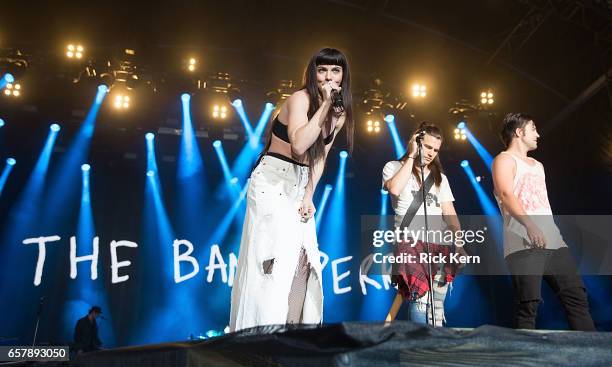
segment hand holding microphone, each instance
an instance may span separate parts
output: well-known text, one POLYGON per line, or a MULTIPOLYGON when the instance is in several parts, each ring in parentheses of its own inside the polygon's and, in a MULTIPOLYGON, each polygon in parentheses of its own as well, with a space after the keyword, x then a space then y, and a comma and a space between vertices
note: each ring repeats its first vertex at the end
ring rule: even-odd
POLYGON ((330 80, 328 83, 324 85, 323 92, 325 100, 330 100, 332 104, 332 108, 337 116, 343 112, 344 112, 344 105, 341 93, 340 92, 342 87, 334 88, 333 84, 330 80))

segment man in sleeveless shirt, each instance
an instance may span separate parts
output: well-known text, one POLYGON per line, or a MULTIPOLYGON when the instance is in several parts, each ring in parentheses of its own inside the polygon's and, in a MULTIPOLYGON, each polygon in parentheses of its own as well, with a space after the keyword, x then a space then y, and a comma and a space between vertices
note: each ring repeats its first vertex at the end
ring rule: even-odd
POLYGON ((516 301, 515 326, 521 329, 534 329, 539 304, 541 300, 541 284, 543 278, 559 298, 565 310, 570 329, 594 332, 595 328, 590 314, 586 291, 571 254, 554 221, 548 198, 543 164, 527 156, 528 152, 536 149, 539 136, 532 118, 523 113, 510 113, 504 118, 501 136, 507 149, 497 156, 492 164, 495 193, 504 221, 504 256, 511 274, 516 301))

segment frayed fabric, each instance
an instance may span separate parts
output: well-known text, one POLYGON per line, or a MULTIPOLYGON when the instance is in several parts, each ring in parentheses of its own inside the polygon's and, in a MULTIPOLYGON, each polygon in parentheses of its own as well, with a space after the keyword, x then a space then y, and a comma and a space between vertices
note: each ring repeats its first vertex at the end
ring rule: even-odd
POLYGON ((314 218, 310 218, 306 223, 302 222, 298 210, 303 199, 306 185, 308 181, 308 168, 274 157, 265 155, 252 173, 248 184, 247 205, 236 272, 231 297, 230 330, 234 331, 257 326, 287 323, 289 314, 289 298, 302 253, 309 267, 309 274, 305 279, 305 288, 301 312, 300 323, 309 324, 318 324, 322 322, 323 300, 321 266, 314 218), (273 258, 273 263, 271 267, 264 268, 264 264, 270 265, 273 258))

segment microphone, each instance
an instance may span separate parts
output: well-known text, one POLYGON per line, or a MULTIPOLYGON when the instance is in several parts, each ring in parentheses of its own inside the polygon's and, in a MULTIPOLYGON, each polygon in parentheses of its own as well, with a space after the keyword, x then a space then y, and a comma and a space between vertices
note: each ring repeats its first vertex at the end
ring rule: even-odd
POLYGON ((343 101, 342 96, 336 89, 332 89, 331 91, 332 107, 335 113, 338 114, 344 112, 344 105, 343 101))
POLYGON ((416 134, 416 140, 419 144, 421 142, 424 137, 424 136, 426 133, 424 129, 419 129, 416 134))

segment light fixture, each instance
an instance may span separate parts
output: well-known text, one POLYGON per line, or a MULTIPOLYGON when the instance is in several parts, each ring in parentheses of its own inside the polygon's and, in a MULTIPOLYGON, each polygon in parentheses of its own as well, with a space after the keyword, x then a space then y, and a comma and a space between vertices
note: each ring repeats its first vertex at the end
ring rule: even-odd
POLYGON ((190 72, 194 72, 196 68, 197 60, 193 57, 188 60, 188 64, 187 68, 190 72))
POLYGON ((216 119, 224 119, 227 117, 228 111, 226 106, 222 106, 218 105, 214 104, 216 105, 213 105, 212 113, 212 117, 216 119))
POLYGON ((81 59, 84 55, 84 48, 81 44, 76 45, 72 44, 68 44, 66 48, 66 56, 70 59, 81 59))
POLYGON ((366 124, 366 131, 369 133, 379 133, 380 131, 380 122, 377 120, 368 120, 366 124))
POLYGON ((128 95, 120 93, 118 93, 114 95, 113 104, 114 108, 119 110, 123 109, 127 109, 130 107, 131 101, 130 97, 128 95))
POLYGON ((480 97, 480 101, 482 105, 490 105, 494 103, 494 93, 490 90, 486 91, 481 92, 480 97))
POLYGON ((19 97, 21 94, 21 85, 18 83, 7 83, 4 90, 4 95, 8 97, 19 97))
POLYGON ((416 83, 412 87, 412 96, 416 98, 425 98, 427 94, 427 88, 425 85, 416 83))
POLYGON ((457 140, 466 140, 467 137, 466 132, 465 126, 465 122, 460 122, 454 130, 454 139, 457 140))

